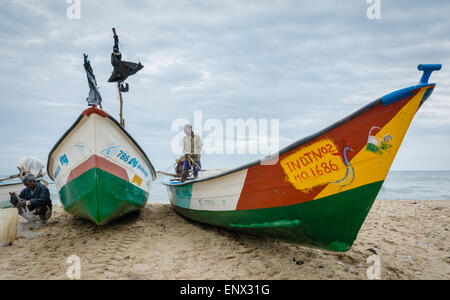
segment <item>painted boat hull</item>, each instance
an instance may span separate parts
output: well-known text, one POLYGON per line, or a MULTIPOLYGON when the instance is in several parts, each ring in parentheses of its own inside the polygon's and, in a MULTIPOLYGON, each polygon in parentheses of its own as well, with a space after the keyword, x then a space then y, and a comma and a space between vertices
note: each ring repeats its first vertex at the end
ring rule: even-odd
POLYGON ((250 234, 275 238, 295 243, 341 252, 347 251, 351 248, 368 213, 380 190, 400 146, 414 116, 423 103, 433 92, 435 84, 425 83, 392 93, 374 101, 348 117, 313 135, 297 142, 281 150, 276 156, 255 162, 218 175, 189 182, 182 183, 174 181, 165 182, 172 205, 179 214, 196 221, 250 234))
POLYGON ((350 249, 365 218, 383 182, 378 182, 349 191, 312 201, 292 205, 269 208, 229 211, 214 211, 186 209, 176 205, 173 206, 177 213, 195 221, 249 234, 264 237, 269 237, 299 244, 307 245, 339 252, 344 252, 350 249))
POLYGON ((22 183, 14 183, 12 184, 8 184, 0 185, 0 209, 9 208, 13 207, 10 203, 10 197, 9 192, 15 192, 18 196, 24 187, 22 183))
POLYGON ((54 180, 64 209, 71 214, 91 221, 99 225, 103 225, 128 213, 139 210, 147 203, 152 182, 156 176, 153 166, 143 151, 127 132, 111 117, 105 111, 95 108, 86 109, 67 133, 63 136, 50 153, 48 162, 47 171, 51 179, 54 180))

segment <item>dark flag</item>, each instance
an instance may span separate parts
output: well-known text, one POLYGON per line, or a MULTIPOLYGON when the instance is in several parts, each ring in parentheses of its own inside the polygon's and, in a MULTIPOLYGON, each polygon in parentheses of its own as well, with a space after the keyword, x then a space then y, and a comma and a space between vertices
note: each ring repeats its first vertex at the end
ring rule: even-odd
POLYGON ((121 53, 119 49, 119 40, 114 28, 113 30, 114 34, 114 43, 113 52, 111 55, 111 63, 114 68, 111 76, 107 82, 116 82, 121 83, 127 79, 130 76, 135 74, 143 68, 143 66, 140 62, 136 63, 124 61, 122 61, 122 57, 121 53))
POLYGON ((96 79, 92 68, 88 59, 88 55, 84 54, 84 67, 87 75, 88 83, 90 89, 88 99, 87 97, 88 104, 89 106, 98 105, 96 106, 101 106, 102 99, 100 94, 98 90, 96 79))

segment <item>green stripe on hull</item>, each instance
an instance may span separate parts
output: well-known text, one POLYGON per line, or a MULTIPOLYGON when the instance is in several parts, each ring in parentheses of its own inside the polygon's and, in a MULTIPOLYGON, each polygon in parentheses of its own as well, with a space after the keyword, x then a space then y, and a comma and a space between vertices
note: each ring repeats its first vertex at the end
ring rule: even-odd
POLYGON ((300 244, 308 245, 339 252, 344 252, 350 249, 384 181, 380 181, 324 198, 290 206, 250 210, 224 211, 204 211, 194 210, 173 206, 177 212, 193 220, 234 230, 255 235, 266 236, 300 244))
POLYGON ((147 201, 149 193, 148 193, 123 179, 97 168, 94 168, 87 171, 63 187, 59 193, 64 209, 71 214, 94 222, 99 225, 105 224, 112 220, 117 218, 130 212, 139 210, 144 206, 147 201))

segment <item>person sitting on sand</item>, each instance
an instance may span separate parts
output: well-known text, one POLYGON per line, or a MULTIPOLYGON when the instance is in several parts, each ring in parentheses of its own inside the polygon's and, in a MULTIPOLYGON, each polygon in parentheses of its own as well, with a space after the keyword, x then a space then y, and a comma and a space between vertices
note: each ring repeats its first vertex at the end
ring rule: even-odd
POLYGON ((202 142, 200 136, 194 133, 190 124, 184 126, 184 131, 186 135, 183 140, 183 150, 185 157, 183 167, 183 171, 181 179, 181 183, 182 182, 186 181, 190 170, 193 168, 194 179, 197 179, 199 170, 201 170, 200 155, 202 147, 202 142))
POLYGON ((37 180, 33 174, 28 174, 23 177, 22 181, 26 188, 22 190, 19 196, 15 193, 10 193, 11 197, 10 203, 18 210, 18 214, 32 223, 38 223, 45 224, 50 218, 52 214, 52 202, 50 197, 50 193, 47 187, 37 180))

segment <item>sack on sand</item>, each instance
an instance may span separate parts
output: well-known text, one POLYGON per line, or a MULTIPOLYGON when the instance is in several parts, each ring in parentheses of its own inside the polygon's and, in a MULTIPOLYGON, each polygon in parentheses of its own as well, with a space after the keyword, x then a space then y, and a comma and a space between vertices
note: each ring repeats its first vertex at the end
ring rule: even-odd
POLYGON ((18 214, 16 208, 11 208, 9 209, 0 209, 0 247, 10 245, 16 240, 17 236, 18 218, 18 214))
POLYGON ((43 162, 40 159, 32 157, 24 157, 19 160, 17 167, 19 169, 21 176, 31 173, 37 177, 39 177, 41 173, 44 166, 43 162))

